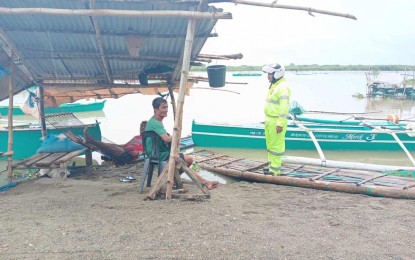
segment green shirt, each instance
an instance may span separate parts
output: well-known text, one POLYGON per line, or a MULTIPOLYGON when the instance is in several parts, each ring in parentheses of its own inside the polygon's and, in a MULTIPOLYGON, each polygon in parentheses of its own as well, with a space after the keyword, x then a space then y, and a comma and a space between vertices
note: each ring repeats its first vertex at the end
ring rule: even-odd
MULTIPOLYGON (((167 132, 162 123, 154 118, 153 116, 147 123, 145 130, 146 131, 153 131, 160 135, 165 135, 168 133, 167 132)), ((160 145, 160 157, 162 161, 168 160, 170 152, 170 145, 162 141, 160 145)), ((146 144, 146 156, 150 156, 152 151, 152 147, 151 140, 147 139, 146 144)))

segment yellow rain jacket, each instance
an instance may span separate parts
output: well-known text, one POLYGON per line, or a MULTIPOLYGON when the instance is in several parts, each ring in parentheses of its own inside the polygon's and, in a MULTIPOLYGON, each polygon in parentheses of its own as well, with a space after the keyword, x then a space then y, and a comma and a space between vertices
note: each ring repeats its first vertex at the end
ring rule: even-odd
POLYGON ((280 174, 281 172, 282 157, 285 151, 285 134, 287 129, 287 125, 289 109, 289 101, 291 92, 284 78, 282 78, 271 85, 268 92, 266 100, 265 111, 266 118, 265 121, 265 133, 267 150, 268 154, 269 170, 275 174, 280 174), (276 127, 279 126, 283 128, 282 132, 277 133, 276 127))

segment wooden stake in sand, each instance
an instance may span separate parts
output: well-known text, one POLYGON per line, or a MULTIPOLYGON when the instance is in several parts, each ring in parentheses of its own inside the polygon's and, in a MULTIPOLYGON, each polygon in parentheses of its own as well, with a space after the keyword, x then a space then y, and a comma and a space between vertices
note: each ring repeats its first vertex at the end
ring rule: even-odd
MULTIPOLYGON (((182 127, 183 107, 184 106, 185 94, 191 57, 194 36, 196 24, 196 19, 189 19, 184 49, 179 92, 175 114, 174 126, 172 138, 172 143, 168 165, 165 168, 162 173, 156 181, 156 183, 147 196, 148 199, 155 199, 156 195, 161 191, 162 187, 166 184, 166 200, 171 200, 174 182, 175 178, 177 183, 181 180, 177 170, 181 169, 192 179, 203 193, 203 198, 210 197, 209 191, 206 188, 197 178, 194 171, 187 167, 186 163, 181 160, 178 155, 180 144, 179 145, 182 127)), ((175 198, 185 198, 190 196, 188 195, 182 197, 178 194, 175 198)), ((192 200, 196 197, 192 196, 192 200)))

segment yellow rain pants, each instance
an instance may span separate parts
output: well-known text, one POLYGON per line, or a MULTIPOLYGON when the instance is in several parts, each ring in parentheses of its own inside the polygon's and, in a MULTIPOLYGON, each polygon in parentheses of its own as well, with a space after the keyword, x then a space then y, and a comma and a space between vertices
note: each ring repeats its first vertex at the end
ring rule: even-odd
POLYGON ((287 127, 289 108, 290 89, 284 79, 284 77, 271 85, 267 95, 265 110, 265 133, 267 150, 268 154, 269 170, 276 175, 281 173, 282 157, 285 151, 285 135, 287 127), (279 133, 277 133, 277 126, 281 126, 283 130, 279 133))

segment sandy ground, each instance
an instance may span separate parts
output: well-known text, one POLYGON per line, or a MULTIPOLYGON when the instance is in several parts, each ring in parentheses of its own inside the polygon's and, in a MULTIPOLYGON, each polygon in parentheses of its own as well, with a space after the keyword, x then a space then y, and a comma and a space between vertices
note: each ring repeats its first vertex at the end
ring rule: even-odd
MULTIPOLYGON (((140 172, 134 167, 90 169, 87 173, 80 172, 65 180, 58 178, 42 178, 24 182, 5 192, 0 193, 0 259, 225 259, 415 259, 415 240, 414 227, 415 201, 369 197, 364 195, 348 194, 267 184, 239 182, 223 185, 212 191, 212 198, 205 201, 144 201, 145 194, 137 194, 137 182, 122 183, 118 180, 123 176, 140 172)), ((187 182, 184 187, 195 193, 195 185, 187 182)))

